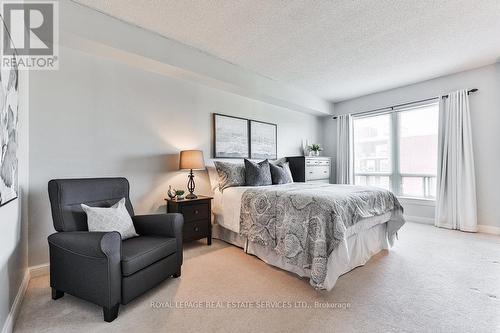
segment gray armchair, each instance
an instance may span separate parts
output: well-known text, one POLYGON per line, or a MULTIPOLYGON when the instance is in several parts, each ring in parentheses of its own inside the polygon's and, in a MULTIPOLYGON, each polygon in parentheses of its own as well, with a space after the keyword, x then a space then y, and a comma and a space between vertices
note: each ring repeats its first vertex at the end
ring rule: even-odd
POLYGON ((182 254, 182 234, 183 218, 181 214, 168 214, 135 216, 129 197, 129 184, 126 178, 90 178, 88 179, 73 179, 51 180, 48 185, 54 227, 58 231, 48 237, 50 256, 50 282, 53 300, 63 297, 65 292, 103 307, 104 321, 111 322, 117 317, 120 303, 125 304, 158 284, 170 276, 177 277, 181 276, 182 254), (110 207, 122 198, 126 198, 126 207, 132 217, 135 228, 139 236, 122 241, 119 232, 88 232, 86 215, 81 208, 80 203, 98 207, 110 207))

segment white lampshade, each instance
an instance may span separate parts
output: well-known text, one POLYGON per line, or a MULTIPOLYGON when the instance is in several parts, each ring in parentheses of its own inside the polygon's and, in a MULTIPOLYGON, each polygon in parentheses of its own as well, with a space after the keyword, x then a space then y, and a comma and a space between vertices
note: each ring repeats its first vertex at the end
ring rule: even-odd
POLYGON ((180 158, 179 169, 193 169, 200 170, 205 169, 205 167, 203 153, 201 150, 185 150, 180 152, 180 158))

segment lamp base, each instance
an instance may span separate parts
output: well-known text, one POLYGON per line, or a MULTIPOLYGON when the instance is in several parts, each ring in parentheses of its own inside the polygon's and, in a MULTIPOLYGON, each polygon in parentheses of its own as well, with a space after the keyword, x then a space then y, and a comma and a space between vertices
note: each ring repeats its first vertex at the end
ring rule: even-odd
POLYGON ((197 197, 194 193, 190 193, 184 198, 189 199, 196 199, 197 197))
POLYGON ((188 174, 188 179, 187 188, 190 193, 186 196, 186 199, 195 199, 198 197, 194 194, 195 186, 193 170, 191 168, 189 175, 188 174))

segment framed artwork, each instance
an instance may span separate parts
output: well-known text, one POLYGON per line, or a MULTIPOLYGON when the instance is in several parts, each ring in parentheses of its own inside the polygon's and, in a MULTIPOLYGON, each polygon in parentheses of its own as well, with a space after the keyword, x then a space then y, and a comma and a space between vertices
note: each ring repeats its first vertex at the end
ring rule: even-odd
MULTIPOLYGON (((2 68, 0 71, 0 207, 18 198, 18 150, 18 100, 19 96, 18 91, 18 67, 11 68, 2 68)), ((16 53, 11 56, 16 58, 16 53)))
POLYGON ((250 150, 252 159, 264 159, 277 160, 277 125, 258 121, 250 120, 250 150))
POLYGON ((249 158, 250 154, 249 141, 249 125, 247 119, 229 116, 218 114, 214 114, 214 158, 249 158))

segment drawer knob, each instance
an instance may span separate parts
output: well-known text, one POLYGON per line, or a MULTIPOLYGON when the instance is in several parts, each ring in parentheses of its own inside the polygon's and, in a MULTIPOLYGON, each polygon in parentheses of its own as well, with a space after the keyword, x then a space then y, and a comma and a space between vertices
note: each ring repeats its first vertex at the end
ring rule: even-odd
POLYGON ((195 226, 194 229, 194 231, 199 231, 199 227, 197 226, 195 226))
POLYGON ((199 211, 196 209, 194 212, 195 215, 199 214, 199 211))

